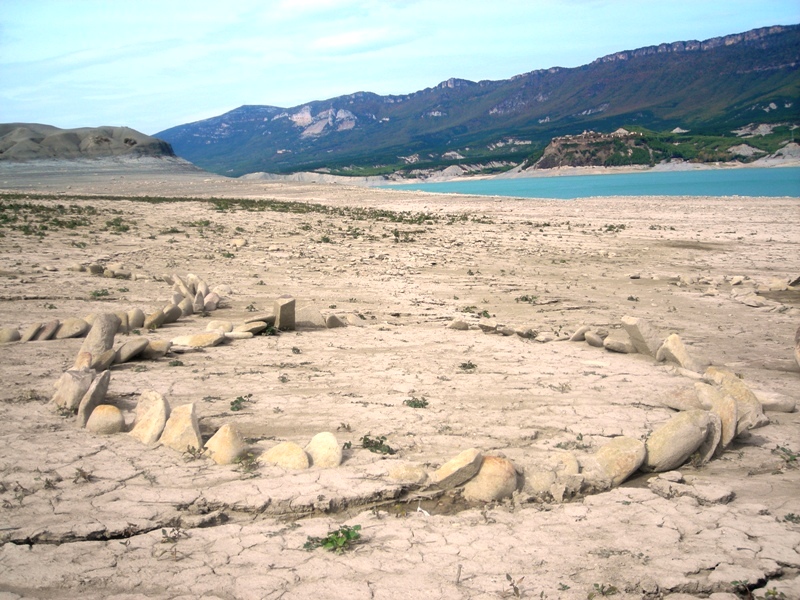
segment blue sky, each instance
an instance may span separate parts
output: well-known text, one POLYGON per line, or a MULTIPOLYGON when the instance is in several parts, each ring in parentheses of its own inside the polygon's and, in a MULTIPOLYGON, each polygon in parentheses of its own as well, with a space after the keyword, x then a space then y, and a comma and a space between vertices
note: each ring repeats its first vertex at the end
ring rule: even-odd
POLYGON ((612 52, 679 40, 704 39, 770 25, 800 23, 800 3, 795 0, 496 0, 227 0, 0 0, 0 122, 38 122, 64 127, 126 125, 149 134, 174 126, 224 113, 245 103, 289 107, 363 90, 383 94, 403 94, 433 86, 451 77, 474 80, 501 79, 540 68, 579 66, 612 52))

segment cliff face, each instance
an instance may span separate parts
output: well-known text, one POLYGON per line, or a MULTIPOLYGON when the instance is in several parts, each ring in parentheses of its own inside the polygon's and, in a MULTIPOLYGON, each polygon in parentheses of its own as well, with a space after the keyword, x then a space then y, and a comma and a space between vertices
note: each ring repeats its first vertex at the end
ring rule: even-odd
POLYGON ((454 165, 521 163, 530 153, 543 149, 552 138, 586 130, 613 131, 621 126, 639 126, 659 131, 681 128, 720 134, 751 123, 800 122, 800 25, 770 27, 703 41, 681 41, 611 54, 581 67, 537 70, 505 80, 473 82, 455 78, 410 94, 390 96, 361 92, 287 108, 268 106, 243 106, 217 117, 172 128, 156 134, 171 143, 179 155, 206 169, 230 176, 261 171, 281 173, 327 169, 333 174, 376 175, 407 167, 408 157, 416 157, 416 168, 440 170, 454 165), (502 144, 511 137, 523 144, 502 144))
POLYGON ((153 157, 174 156, 173 150, 167 142, 124 127, 109 127, 64 129, 42 124, 12 123, 0 125, 0 160, 26 161, 40 159, 57 159, 100 158, 114 156, 149 156, 153 157))

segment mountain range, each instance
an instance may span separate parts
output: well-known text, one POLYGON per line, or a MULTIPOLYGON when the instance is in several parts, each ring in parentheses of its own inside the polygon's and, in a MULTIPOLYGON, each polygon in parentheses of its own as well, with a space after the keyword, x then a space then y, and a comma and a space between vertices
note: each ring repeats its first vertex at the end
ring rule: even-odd
POLYGON ((284 173, 313 170, 336 174, 371 175, 465 164, 475 171, 501 171, 540 156, 552 138, 592 130, 608 133, 622 126, 637 126, 656 131, 691 130, 693 134, 730 135, 732 130, 750 124, 800 121, 800 25, 768 27, 702 41, 681 41, 614 53, 580 67, 537 70, 504 80, 475 82, 452 78, 433 87, 405 95, 379 95, 364 91, 287 108, 248 104, 216 117, 174 127, 154 135, 170 143, 176 154, 207 170, 233 177, 252 172, 284 173))

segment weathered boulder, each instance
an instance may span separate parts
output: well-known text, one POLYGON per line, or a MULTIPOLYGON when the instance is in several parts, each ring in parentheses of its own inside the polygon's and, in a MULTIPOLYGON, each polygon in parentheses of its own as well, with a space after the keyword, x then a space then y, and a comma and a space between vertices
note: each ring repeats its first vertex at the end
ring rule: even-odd
POLYGON ((224 320, 220 320, 213 319, 207 322, 205 330, 210 332, 212 331, 229 332, 234 330, 234 326, 232 322, 224 320))
POLYGON ((260 458, 263 462, 270 463, 285 469, 300 470, 309 469, 309 458, 303 448, 292 442, 287 441, 280 443, 263 453, 260 458))
POLYGON ((236 427, 232 424, 225 424, 208 440, 205 446, 208 456, 218 464, 231 464, 236 462, 236 460, 246 452, 247 446, 236 427))
POLYGON ((428 477, 427 473, 423 466, 415 464, 402 464, 392 468, 388 474, 389 478, 394 481, 416 485, 421 485, 425 483, 428 477))
POLYGON ((465 331, 469 329, 469 325, 465 321, 458 319, 453 319, 448 326, 449 330, 450 329, 461 331, 465 331))
MULTIPOLYGON (((220 299, 219 295, 214 292, 209 292, 203 296, 204 311, 210 312, 217 309, 219 305, 220 299)), ((202 295, 202 291, 198 291, 198 295, 202 295)))
POLYGON ((147 315, 144 320, 143 329, 154 330, 164 324, 166 316, 162 310, 157 310, 147 315))
POLYGON ((124 343, 117 349, 113 364, 120 364, 125 363, 140 355, 149 345, 149 339, 142 337, 138 337, 127 341, 124 343))
POLYGON ((701 445, 705 440, 708 433, 709 421, 709 413, 704 410, 692 410, 677 414, 650 435, 646 442, 647 456, 641 468, 643 471, 660 472, 672 470, 683 464, 701 445))
POLYGON ((92 355, 89 367, 99 372, 106 370, 112 365, 116 355, 116 351, 112 348, 103 352, 96 356, 92 355))
POLYGON ((128 323, 130 330, 142 328, 144 327, 145 318, 145 314, 140 308, 134 308, 128 311, 128 323))
POLYGON ((478 501, 489 502, 503 499, 511 496, 517 488, 518 483, 516 470, 511 462, 505 458, 494 456, 484 456, 478 473, 465 484, 463 494, 465 499, 472 501, 478 501))
POLYGON ((719 385, 722 391, 736 400, 738 416, 737 435, 747 430, 763 426, 769 423, 769 419, 764 415, 762 406, 755 395, 744 382, 732 372, 724 368, 708 367, 704 374, 704 378, 719 385))
POLYGON ((573 478, 579 477, 580 466, 574 455, 568 451, 557 451, 550 454, 530 466, 525 465, 525 476, 524 491, 537 499, 547 501, 551 499, 560 502, 571 492, 573 478))
POLYGON ((634 344, 625 330, 614 330, 607 336, 603 342, 604 349, 619 353, 636 353, 637 350, 634 344))
POLYGON ((193 309, 195 313, 201 313, 205 311, 205 306, 203 293, 197 292, 193 297, 193 309))
POLYGON ((214 331, 204 333, 179 336, 171 340, 172 344, 176 346, 203 347, 210 347, 218 345, 225 340, 225 336, 219 332, 214 331))
POLYGON ((342 448, 338 442, 334 434, 330 432, 321 432, 313 437, 304 449, 311 459, 311 465, 323 468, 334 468, 340 466, 342 459, 342 448))
POLYGON ((117 333, 122 334, 127 334, 130 330, 128 315, 128 313, 124 311, 119 311, 114 313, 120 321, 118 328, 117 333))
POLYGON ((295 318, 295 299, 289 296, 283 296, 275 300, 273 311, 275 315, 275 328, 283 331, 294 330, 296 325, 295 318))
POLYGON ((161 309, 164 314, 163 324, 168 324, 176 322, 183 315, 183 311, 178 305, 174 304, 170 304, 161 309))
POLYGON ((150 339, 148 345, 139 355, 142 359, 151 360, 155 360, 164 357, 171 347, 172 342, 168 340, 156 340, 150 339))
POLYGON ((21 333, 19 341, 24 342, 28 342, 35 338, 36 334, 39 332, 43 325, 44 324, 40 323, 34 323, 24 328, 21 333))
POLYGON ((326 328, 325 319, 317 307, 313 305, 306 305, 296 309, 295 318, 295 327, 298 329, 319 329, 326 328))
POLYGON ((604 339, 600 335, 595 332, 591 331, 586 331, 584 334, 584 338, 587 343, 591 346, 595 347, 602 348, 604 344, 604 339))
POLYGON ((196 410, 194 402, 176 407, 172 410, 158 442, 179 452, 185 452, 192 448, 196 450, 201 450, 203 446, 196 410))
MULTIPOLYGON (((120 321, 116 315, 109 313, 104 313, 95 316, 94 320, 87 336, 84 340, 79 352, 85 352, 92 355, 92 367, 102 366, 108 357, 103 354, 113 349, 114 339, 118 329, 120 321)), ((108 365, 113 359, 113 355, 108 361, 108 365)))
POLYGON ((701 382, 695 382, 694 387, 699 402, 703 408, 710 411, 719 418, 720 438, 714 455, 719 456, 728 447, 737 434, 738 418, 738 407, 735 399, 723 392, 720 388, 701 382))
POLYGON ((95 370, 83 369, 78 370, 69 370, 63 373, 61 377, 55 382, 56 391, 51 401, 58 407, 62 407, 68 410, 77 410, 79 404, 91 385, 96 375, 95 370))
POLYGON ((77 415, 76 419, 79 427, 85 427, 90 415, 95 408, 102 403, 105 398, 110 382, 110 371, 105 370, 96 377, 79 403, 77 415))
POLYGON ((331 314, 325 319, 325 324, 328 329, 345 327, 346 323, 335 314, 331 314))
POLYGON ((21 336, 19 330, 15 328, 0 328, 0 344, 14 342, 19 341, 21 336))
POLYGON ((622 324, 637 352, 646 356, 655 357, 662 344, 662 337, 650 327, 648 323, 642 319, 630 316, 624 316, 622 319, 622 324))
POLYGON ((124 416, 120 410, 115 406, 101 404, 93 410, 86 424, 86 429, 96 434, 109 435, 119 433, 123 431, 125 424, 124 416))
POLYGON ((192 315, 194 311, 194 304, 192 299, 184 297, 178 301, 177 305, 181 310, 183 318, 184 317, 192 315))
POLYGON ((797 406, 797 401, 792 397, 776 392, 760 390, 753 390, 764 411, 780 412, 789 413, 794 412, 797 406))
POLYGON ((90 329, 90 325, 80 318, 68 318, 61 322, 59 327, 54 336, 55 339, 64 339, 82 337, 87 334, 90 329))
POLYGON ((600 448, 594 455, 596 463, 608 478, 612 487, 617 487, 641 467, 646 457, 646 451, 645 444, 639 440, 627 437, 621 436, 615 438, 600 448))
POLYGON ((429 479, 432 484, 441 489, 451 489, 460 486, 476 475, 480 468, 483 458, 482 454, 478 449, 472 448, 462 452, 454 458, 444 464, 430 475, 429 479))
POLYGON ((32 341, 43 341, 50 340, 54 336, 60 325, 60 321, 56 319, 45 323, 42 326, 36 334, 32 339, 32 341))
POLYGON ((149 390, 141 393, 136 409, 136 415, 134 425, 129 435, 145 444, 153 444, 160 438, 170 413, 169 405, 162 395, 155 391, 149 390))
POLYGON ((668 361, 688 370, 693 371, 701 374, 707 363, 701 361, 690 356, 678 334, 672 334, 667 337, 662 345, 658 350, 656 354, 656 358, 659 362, 668 361))

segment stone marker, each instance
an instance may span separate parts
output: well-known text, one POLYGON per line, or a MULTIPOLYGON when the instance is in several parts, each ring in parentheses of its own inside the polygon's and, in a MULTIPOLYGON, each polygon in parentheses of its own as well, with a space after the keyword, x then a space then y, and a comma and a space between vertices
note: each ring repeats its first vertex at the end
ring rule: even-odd
POLYGON ((763 414, 763 408, 755 395, 744 382, 732 372, 726 369, 715 367, 708 367, 704 374, 704 379, 717 383, 725 394, 729 395, 736 401, 738 414, 737 434, 750 429, 760 427, 769 423, 769 419, 763 414))
MULTIPOLYGON (((214 292, 209 292, 203 296, 203 300, 204 310, 208 312, 214 311, 218 308, 220 300, 219 295, 214 292)), ((198 296, 202 295, 202 291, 198 291, 198 296)))
POLYGON ((130 330, 128 315, 128 313, 124 311, 120 311, 114 313, 120 320, 120 324, 118 328, 117 333, 124 334, 128 333, 130 330))
POLYGON ((55 383, 56 391, 51 401, 57 406, 73 411, 77 409, 82 399, 91 385, 96 375, 95 370, 84 369, 79 370, 69 370, 63 373, 59 380, 55 383))
POLYGON ((655 357, 662 344, 662 337, 650 327, 648 323, 642 319, 630 316, 624 316, 622 319, 622 324, 638 353, 648 356, 655 357))
POLYGON ((345 327, 346 325, 338 316, 334 314, 330 314, 325 320, 325 324, 328 329, 345 327))
POLYGON ((713 411, 709 411, 708 416, 709 416, 708 431, 705 440, 700 446, 695 455, 697 459, 692 461, 694 466, 702 466, 709 462, 714 457, 721 453, 722 422, 720 416, 713 411))
POLYGON ((55 339, 64 339, 82 337, 87 334, 90 329, 90 325, 80 318, 69 318, 62 321, 54 336, 55 339))
POLYGON ((517 488, 517 474, 512 462, 505 458, 493 456, 485 456, 478 472, 473 478, 468 481, 464 487, 464 498, 471 501, 478 501, 489 502, 503 499, 511 496, 517 488))
POLYGON ((96 377, 79 403, 77 417, 77 422, 79 427, 85 427, 89 417, 94 409, 104 401, 110 382, 110 371, 105 370, 96 377))
POLYGON ((590 326, 583 325, 576 330, 569 338, 569 341, 577 342, 578 341, 585 341, 585 334, 590 331, 590 326))
POLYGON ((194 304, 192 299, 183 297, 177 304, 181 311, 183 317, 189 316, 193 314, 194 310, 193 306, 194 304))
POLYGON ((42 327, 44 325, 41 323, 35 323, 30 325, 23 329, 20 338, 20 342, 28 342, 35 338, 36 335, 42 327))
POLYGON ((326 320, 316 306, 312 305, 307 305, 297 309, 295 315, 295 327, 299 329, 320 329, 326 327, 326 320))
POLYGON ((92 412, 86 424, 86 429, 95 433, 104 435, 108 435, 122 432, 125 426, 125 422, 123 414, 116 406, 108 405, 98 405, 92 412))
POLYGON ((334 434, 330 432, 322 432, 313 437, 304 450, 310 457, 312 466, 316 466, 322 468, 334 468, 340 466, 342 459, 342 447, 338 442, 334 434))
POLYGON ((105 362, 102 356, 107 351, 112 350, 115 336, 119 327, 120 321, 116 315, 109 313, 105 313, 96 315, 89 332, 84 340, 79 352, 89 352, 92 356, 93 365, 105 362))
POLYGON ((646 457, 646 451, 645 444, 639 440, 627 437, 621 436, 615 438, 600 448, 594 455, 596 463, 603 471, 610 481, 611 487, 617 487, 641 467, 646 457))
POLYGON ((278 444, 261 455, 261 460, 285 469, 300 470, 309 469, 309 458, 303 448, 292 442, 286 441, 278 444))
POLYGON ((650 435, 646 443, 647 456, 641 470, 659 472, 672 470, 683 464, 700 446, 705 440, 708 432, 709 422, 709 415, 707 411, 701 410, 692 410, 677 414, 650 435))
POLYGON ((205 311, 204 296, 198 291, 193 298, 193 309, 195 313, 201 313, 205 311))
POLYGON ((179 336, 171 340, 172 344, 177 346, 200 347, 210 347, 218 345, 226 339, 222 333, 216 332, 207 332, 204 333, 179 336))
POLYGON ((236 462, 238 458, 244 454, 247 449, 245 442, 234 425, 230 424, 225 424, 209 439, 205 446, 208 456, 218 464, 232 464, 236 462))
POLYGON ((738 418, 738 408, 735 399, 723 392, 720 388, 697 381, 694 385, 697 397, 702 407, 714 413, 720 420, 720 440, 715 453, 718 457, 728 447, 737 434, 738 418))
POLYGON ((441 489, 451 489, 460 486, 477 474, 480 468, 483 458, 482 453, 477 449, 473 448, 464 451, 443 465, 429 476, 430 482, 441 489))
POLYGON ((628 335, 625 330, 615 330, 610 333, 603 342, 605 349, 613 352, 622 353, 636 353, 637 349, 628 335))
POLYGON ((117 349, 113 364, 120 364, 128 362, 142 353, 149 346, 149 340, 143 337, 139 337, 127 341, 117 349))
POLYGON ((141 393, 137 406, 134 426, 128 434, 145 444, 154 444, 160 437, 170 414, 170 409, 169 405, 162 395, 155 391, 149 390, 141 393))
POLYGON ((198 280, 196 284, 196 290, 202 294, 204 298, 209 295, 210 291, 208 284, 202 280, 198 280))
POLYGON ((659 362, 668 361, 676 364, 685 369, 699 373, 703 372, 704 365, 699 361, 690 356, 678 334, 672 334, 666 338, 663 344, 658 350, 656 354, 656 358, 659 362))
POLYGON ((147 360, 155 360, 161 358, 163 358, 170 349, 172 342, 167 340, 155 340, 152 339, 148 341, 148 346, 141 352, 140 357, 147 360))
POLYGON ((158 442, 179 452, 187 452, 190 447, 199 450, 203 449, 203 444, 194 402, 173 408, 158 442))
POLYGON ((295 330, 295 299, 289 296, 283 296, 275 300, 273 311, 275 315, 275 327, 282 331, 295 330))
POLYGON ((0 343, 7 343, 19 341, 21 337, 18 329, 14 328, 0 328, 0 343))
POLYGON ((128 311, 128 323, 130 330, 144 328, 145 316, 142 310, 138 308, 134 308, 128 311))
POLYGON ((60 321, 56 319, 48 322, 43 325, 32 339, 32 341, 43 341, 50 340, 54 336, 60 325, 60 321))

